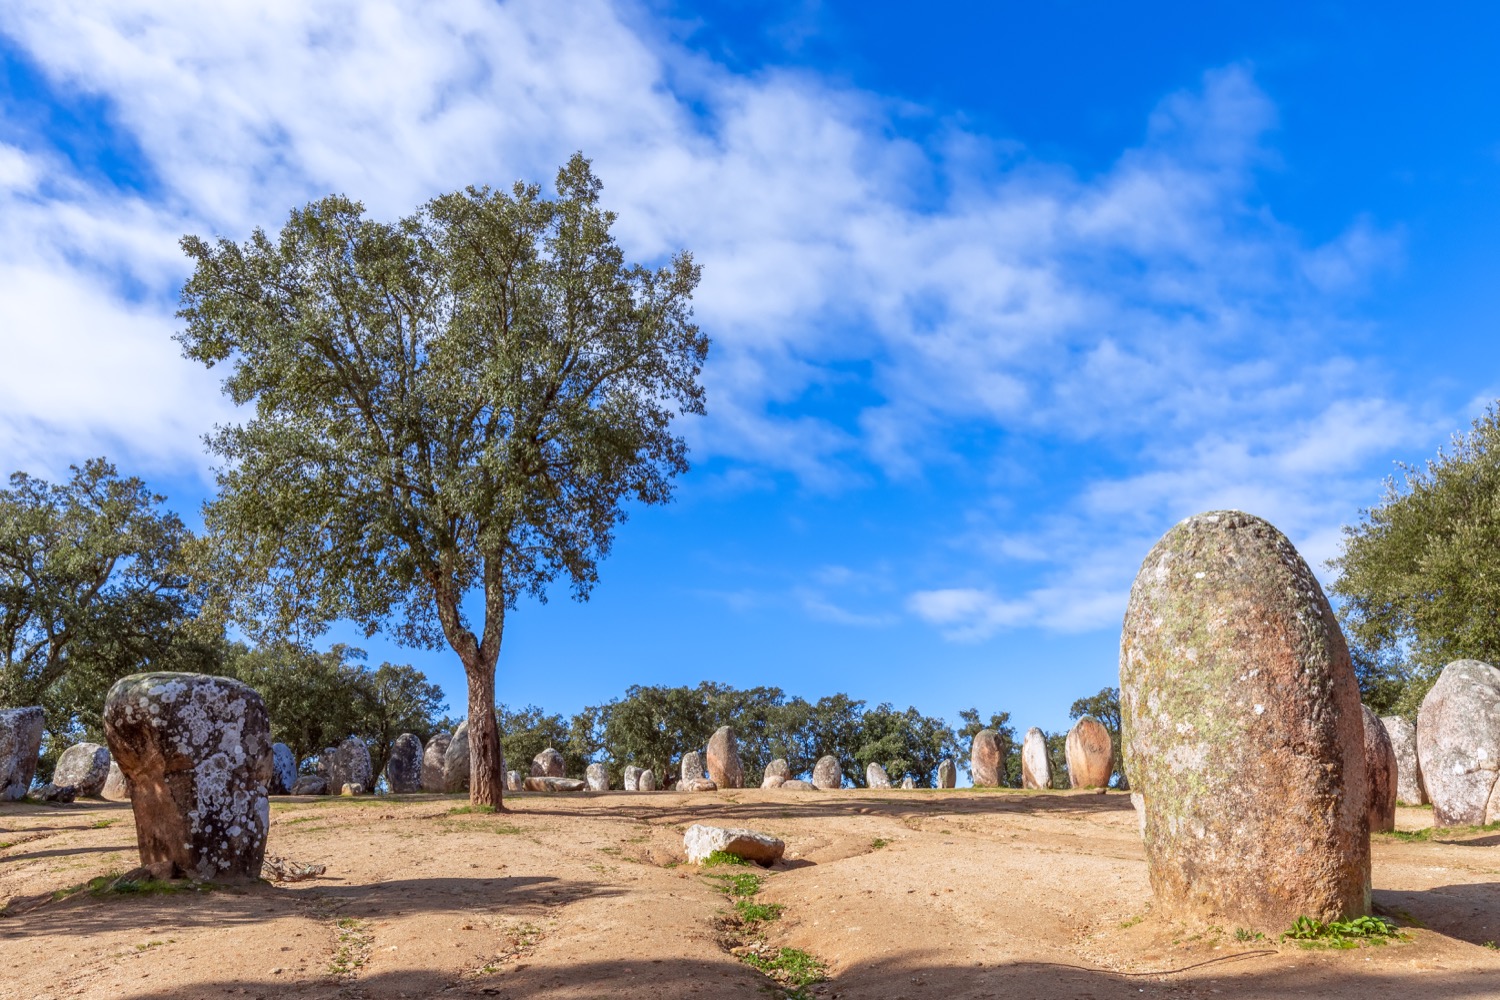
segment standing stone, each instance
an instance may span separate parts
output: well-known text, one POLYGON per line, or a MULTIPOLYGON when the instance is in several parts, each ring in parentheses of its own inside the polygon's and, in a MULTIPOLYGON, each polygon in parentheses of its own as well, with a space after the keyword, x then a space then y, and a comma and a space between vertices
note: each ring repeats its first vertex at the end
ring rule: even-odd
POLYGON ((784 759, 778 758, 772 760, 767 766, 763 775, 762 788, 780 787, 790 776, 789 763, 784 759))
POLYGON ((900 787, 904 790, 912 790, 916 788, 915 780, 909 775, 906 775, 903 779, 900 787))
POLYGON ((561 753, 554 748, 548 747, 535 755, 530 767, 530 777, 549 777, 560 778, 565 777, 565 762, 561 753))
POLYGON ((1043 731, 1036 727, 1031 727, 1026 733, 1023 743, 1021 756, 1022 770, 1022 788, 1027 789, 1047 789, 1052 787, 1052 773, 1050 756, 1043 731))
POLYGON ((738 752, 736 737, 731 727, 721 726, 711 737, 707 746, 707 768, 710 778, 722 789, 735 789, 744 787, 744 772, 738 752))
POLYGON ((1394 749, 1383 725, 1368 707, 1361 705, 1364 730, 1364 755, 1369 794, 1368 809, 1370 832, 1389 832, 1395 829, 1397 765, 1394 749))
POLYGON ((266 789, 273 768, 269 722, 263 701, 253 689, 233 679, 195 674, 162 672, 131 675, 113 684, 103 709, 104 728, 110 746, 132 788, 132 802, 141 861, 159 879, 184 876, 201 880, 257 880, 260 875, 269 825, 269 804, 266 789))
POLYGON ((650 769, 644 769, 638 776, 637 789, 642 792, 653 792, 657 790, 657 782, 654 772, 650 769))
POLYGON ((44 713, 42 708, 33 706, 0 710, 0 801, 18 800, 25 796, 34 777, 39 755, 44 725, 44 713))
POLYGON ((413 733, 403 733, 393 742, 384 772, 391 794, 408 794, 421 791, 422 784, 423 750, 422 741, 413 733))
POLYGON ((469 790, 470 768, 470 754, 467 719, 456 728, 444 753, 443 788, 445 792, 453 793, 469 790))
POLYGON ((639 791, 639 778, 642 773, 642 769, 634 765, 628 765, 623 770, 623 787, 625 791, 639 791))
POLYGON ((974 735, 971 745, 971 773, 973 785, 977 787, 998 787, 1003 785, 1005 756, 1003 743, 995 730, 986 728, 974 735))
POLYGON ((107 778, 99 796, 110 801, 130 801, 130 783, 119 766, 118 762, 111 760, 107 778))
POLYGON ((1500 705, 1500 670, 1478 660, 1458 660, 1447 665, 1420 705, 1416 727, 1419 762, 1423 782, 1433 807, 1436 826, 1477 825, 1500 820, 1500 705))
POLYGON ((1159 913, 1168 918, 1193 917, 1269 933, 1282 931, 1300 916, 1326 921, 1368 914, 1370 887, 1368 796, 1358 689, 1342 633, 1316 578, 1285 536, 1261 519, 1234 510, 1192 516, 1171 529, 1148 554, 1134 582, 1122 630, 1120 683, 1126 771, 1143 802, 1145 854, 1159 913))
POLYGON ((1108 728, 1088 715, 1079 719, 1068 733, 1065 743, 1066 759, 1070 783, 1072 788, 1107 788, 1113 773, 1113 744, 1108 728))
POLYGON ((272 744, 272 773, 268 786, 268 793, 272 795, 288 795, 298 776, 296 757, 286 744, 277 742, 272 744))
POLYGON ((1397 797, 1399 802, 1411 806, 1425 805, 1428 801, 1418 762, 1416 727, 1404 717, 1392 716, 1380 719, 1391 742, 1397 763, 1397 797))
POLYGON ((832 755, 825 755, 816 762, 813 772, 812 783, 815 787, 821 790, 827 790, 838 789, 842 787, 843 777, 838 759, 832 755))
POLYGON ((83 742, 71 746, 62 753, 55 767, 52 783, 59 786, 73 786, 78 797, 98 797, 108 777, 111 760, 110 752, 99 744, 83 742))
POLYGON ((518 770, 510 769, 505 772, 504 782, 505 790, 509 792, 518 792, 524 790, 524 786, 525 776, 521 774, 518 770))
POLYGON ((873 789, 888 789, 892 787, 890 779, 884 767, 876 762, 871 762, 867 767, 866 771, 867 787, 873 789))
POLYGON ((588 765, 585 774, 585 780, 589 791, 609 791, 609 780, 606 765, 596 762, 588 765))
POLYGON ((945 759, 940 762, 938 769, 938 788, 943 789, 952 789, 956 787, 956 763, 951 759, 945 759))
POLYGON ((698 751, 691 751, 683 755, 680 766, 680 781, 696 780, 705 778, 706 772, 702 756, 698 751))
POLYGON ((430 793, 441 793, 446 790, 445 775, 445 755, 453 737, 449 733, 438 733, 431 738, 423 751, 421 779, 422 791, 430 793))
POLYGON ((373 765, 368 747, 361 738, 351 735, 345 739, 325 757, 326 774, 331 788, 340 788, 344 785, 359 785, 363 789, 371 789, 374 783, 373 765))

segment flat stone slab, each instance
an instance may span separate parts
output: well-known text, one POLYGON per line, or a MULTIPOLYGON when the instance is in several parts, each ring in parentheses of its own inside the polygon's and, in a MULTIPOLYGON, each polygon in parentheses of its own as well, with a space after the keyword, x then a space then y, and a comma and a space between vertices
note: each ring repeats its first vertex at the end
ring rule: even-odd
POLYGON ((578 792, 585 790, 587 786, 584 780, 544 776, 527 776, 524 781, 523 786, 525 791, 553 793, 578 792))
POLYGON ((721 851, 769 867, 784 856, 786 844, 782 840, 760 832, 743 828, 726 828, 703 824, 694 824, 688 828, 684 835, 684 845, 689 862, 700 864, 715 851, 721 851))

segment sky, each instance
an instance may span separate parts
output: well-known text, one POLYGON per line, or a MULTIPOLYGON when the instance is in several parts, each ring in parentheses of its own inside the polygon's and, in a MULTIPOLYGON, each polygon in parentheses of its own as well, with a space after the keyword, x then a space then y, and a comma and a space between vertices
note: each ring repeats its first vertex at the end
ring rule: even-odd
MULTIPOLYGON (((167 0, 11 0, 0 6, 0 468, 56 478, 95 454, 148 481, 193 525, 214 481, 201 436, 236 417, 213 373, 179 357, 174 310, 188 266, 176 243, 184 233, 245 239, 256 226, 275 231, 293 207, 337 191, 389 219, 466 184, 547 183, 575 149, 592 159, 627 256, 650 265, 688 248, 704 269, 694 315, 711 340, 707 416, 681 422, 694 462, 670 506, 631 510, 590 601, 525 602, 508 620, 498 682, 501 701, 566 713, 619 696, 629 684, 771 684, 812 699, 835 691, 955 719, 962 708, 1009 712, 1018 727, 1066 728, 1071 702, 1117 683, 1119 629, 1131 581, 1154 540, 1190 513, 1233 506, 1280 526, 1327 583, 1340 536, 1403 463, 1423 462, 1500 395, 1500 256, 1492 251, 1500 215, 1500 10, 1488 5, 1166 3, 637 3, 398 0, 197 4, 167 0)), ((425 670, 462 714, 466 689, 455 657, 337 628, 328 636, 425 670)))

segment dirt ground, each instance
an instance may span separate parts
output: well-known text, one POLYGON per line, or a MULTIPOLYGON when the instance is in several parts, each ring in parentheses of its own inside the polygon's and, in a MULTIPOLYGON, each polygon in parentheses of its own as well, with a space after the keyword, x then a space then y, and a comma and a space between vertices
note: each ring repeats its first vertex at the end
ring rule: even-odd
MULTIPOLYGON (((461 798, 274 799, 269 854, 328 865, 324 877, 292 884, 149 895, 58 891, 137 864, 129 804, 0 804, 0 997, 189 1000, 220 997, 395 998, 775 997, 775 984, 732 952, 756 941, 734 922, 719 883, 682 862, 682 829, 696 821, 755 827, 786 839, 789 860, 768 874, 755 901, 782 905, 780 918, 761 925, 764 953, 800 948, 825 964, 827 979, 804 994, 816 998, 1134 998, 1154 996, 1500 998, 1500 835, 1482 831, 1412 842, 1377 835, 1374 847, 1375 908, 1406 926, 1408 941, 1344 951, 1307 951, 1279 941, 1238 941, 1234 928, 1184 927, 1153 918, 1135 816, 1125 794, 894 791, 799 792, 751 790, 702 794, 518 795, 500 815, 457 812, 461 798)), ((1430 811, 1403 809, 1397 823, 1407 831, 1429 825, 1430 811)))

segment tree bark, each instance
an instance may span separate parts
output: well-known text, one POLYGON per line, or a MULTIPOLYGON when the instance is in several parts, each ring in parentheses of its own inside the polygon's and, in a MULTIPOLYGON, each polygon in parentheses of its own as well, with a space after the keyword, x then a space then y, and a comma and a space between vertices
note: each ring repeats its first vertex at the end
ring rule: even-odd
POLYGON ((495 677, 496 659, 488 659, 480 655, 464 661, 468 685, 468 732, 470 759, 470 803, 475 806, 487 806, 497 810, 503 809, 504 776, 498 727, 495 712, 495 677))

